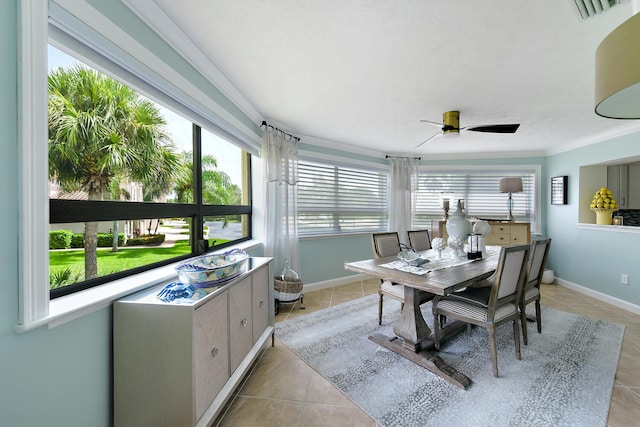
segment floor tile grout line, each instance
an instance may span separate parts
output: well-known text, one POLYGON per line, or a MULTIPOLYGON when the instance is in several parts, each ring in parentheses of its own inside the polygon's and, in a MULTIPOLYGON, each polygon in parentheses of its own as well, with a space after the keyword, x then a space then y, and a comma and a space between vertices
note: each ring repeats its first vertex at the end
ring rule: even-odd
POLYGON ((627 386, 623 384, 617 384, 613 386, 616 387, 620 388, 625 389, 631 393, 635 395, 640 398, 640 388, 627 386), (639 391, 634 390, 635 388, 639 389, 639 391))
POLYGON ((332 407, 343 408, 354 408, 354 406, 350 404, 349 405, 332 402, 322 402, 311 400, 302 399, 302 400, 295 399, 291 399, 268 397, 263 396, 247 395, 239 394, 233 396, 236 398, 241 397, 241 398, 262 400, 267 401, 273 401, 295 403, 304 404, 323 405, 332 407))

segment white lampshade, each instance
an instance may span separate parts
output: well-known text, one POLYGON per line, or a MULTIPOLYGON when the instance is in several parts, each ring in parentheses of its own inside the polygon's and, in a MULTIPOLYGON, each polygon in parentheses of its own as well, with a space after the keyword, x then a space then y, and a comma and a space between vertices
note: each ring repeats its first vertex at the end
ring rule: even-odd
POLYGON ((595 111, 598 115, 609 118, 626 119, 640 119, 640 12, 623 23, 610 33, 601 43, 596 51, 595 94, 595 111))
POLYGON ((501 193, 517 193, 523 191, 522 184, 522 179, 519 177, 509 177, 500 179, 499 188, 501 193))

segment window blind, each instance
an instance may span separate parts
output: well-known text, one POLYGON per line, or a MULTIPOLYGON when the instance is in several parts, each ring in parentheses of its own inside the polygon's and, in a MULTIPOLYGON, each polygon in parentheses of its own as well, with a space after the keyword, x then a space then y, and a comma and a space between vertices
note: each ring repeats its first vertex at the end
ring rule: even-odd
POLYGON ((463 199, 467 215, 483 219, 506 219, 508 212, 507 203, 508 193, 499 193, 499 183, 501 178, 508 177, 518 177, 522 179, 523 189, 522 193, 512 193, 514 203, 512 213, 517 221, 531 222, 534 226, 536 213, 535 198, 536 191, 535 184, 535 170, 496 170, 486 171, 480 170, 451 171, 435 170, 418 172, 418 189, 414 194, 414 203, 413 228, 431 228, 431 219, 442 219, 444 213, 441 203, 441 193, 453 193, 450 213, 456 210, 456 203, 458 199, 463 199))
POLYGON ((325 163, 299 160, 298 206, 298 227, 299 235, 314 235, 382 231, 386 230, 388 214, 387 203, 387 171, 344 166, 325 163))

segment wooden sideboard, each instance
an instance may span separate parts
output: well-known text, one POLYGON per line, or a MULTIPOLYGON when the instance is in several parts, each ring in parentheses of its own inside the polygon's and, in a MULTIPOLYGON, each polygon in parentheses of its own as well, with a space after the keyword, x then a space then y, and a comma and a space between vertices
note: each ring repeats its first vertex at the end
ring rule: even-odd
MULTIPOLYGON (((511 222, 489 221, 491 228, 491 233, 485 236, 485 243, 488 245, 509 245, 525 243, 529 243, 531 240, 530 223, 526 222, 511 222)), ((448 237, 446 226, 446 221, 442 220, 432 220, 432 238, 439 237, 444 238, 446 243, 448 237)))
POLYGON ((128 426, 207 426, 212 423, 250 368, 269 338, 273 340, 274 322, 273 277, 271 258, 253 258, 249 260, 248 271, 222 287, 212 288, 210 293, 195 301, 165 303, 157 298, 157 294, 165 285, 157 286, 114 302, 113 316, 114 386, 114 423, 115 427, 128 426))

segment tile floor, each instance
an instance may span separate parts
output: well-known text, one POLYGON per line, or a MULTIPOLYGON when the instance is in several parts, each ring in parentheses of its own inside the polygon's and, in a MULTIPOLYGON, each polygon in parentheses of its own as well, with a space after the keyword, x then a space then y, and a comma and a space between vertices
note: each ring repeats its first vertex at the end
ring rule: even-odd
MULTIPOLYGON (((219 427, 236 426, 247 427, 294 426, 377 426, 376 422, 363 412, 337 389, 279 342, 276 337, 276 347, 268 346, 243 383, 235 392, 228 405, 214 425, 219 427)), ((640 417, 640 371, 637 360, 640 360, 640 316, 601 302, 559 285, 542 285, 542 305, 597 318, 626 326, 622 349, 618 365, 607 425, 613 427, 625 427, 635 425, 640 417)), ((298 303, 283 306, 275 320, 277 322, 325 308, 377 292, 378 280, 372 279, 303 294, 305 310, 300 310, 298 303)), ((535 334, 535 327, 528 330, 535 334)))

